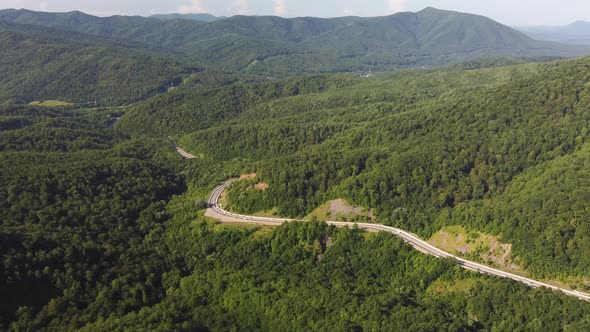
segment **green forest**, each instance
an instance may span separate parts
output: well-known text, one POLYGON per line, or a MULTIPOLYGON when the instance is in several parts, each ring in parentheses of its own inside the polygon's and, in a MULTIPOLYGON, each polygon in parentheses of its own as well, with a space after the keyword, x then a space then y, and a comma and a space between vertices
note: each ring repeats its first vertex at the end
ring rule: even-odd
POLYGON ((390 234, 366 233, 358 229, 336 229, 320 222, 290 223, 277 228, 217 224, 203 215, 209 191, 220 181, 254 171, 258 178, 241 182, 229 191, 229 209, 249 213, 275 208, 281 216, 302 217, 329 199, 341 197, 375 211, 378 222, 414 231, 425 238, 445 225, 457 225, 501 236, 532 276, 559 278, 588 276, 588 240, 585 167, 587 160, 588 59, 577 60, 471 69, 460 67, 379 75, 369 79, 343 75, 321 75, 271 82, 224 73, 200 74, 177 89, 130 106, 109 108, 51 107, 8 105, 0 107, 0 208, 2 256, 0 287, 2 329, 20 331, 53 330, 226 330, 231 326, 238 330, 467 330, 578 331, 590 328, 590 304, 562 294, 463 270, 453 262, 423 255, 390 234), (170 139, 200 158, 186 161, 173 152, 170 139), (270 184, 266 192, 248 189, 259 180, 270 184))
POLYGON ((207 22, 178 18, 96 17, 77 12, 58 14, 0 9, 0 47, 0 76, 0 331, 590 331, 590 303, 560 292, 466 270, 453 259, 441 259, 423 254, 390 233, 373 233, 354 228, 337 228, 307 216, 337 200, 371 213, 354 219, 398 227, 426 240, 452 229, 464 229, 467 246, 482 234, 498 243, 457 255, 571 290, 590 291, 590 58, 562 59, 553 56, 574 55, 579 49, 551 49, 495 22, 479 17, 429 9, 419 13, 371 19, 289 19, 241 16, 207 22), (225 223, 205 216, 209 194, 217 185, 238 178, 223 196, 224 208, 232 212, 311 220, 268 226, 225 223), (376 46, 384 40, 404 40, 411 31, 378 34, 379 29, 407 19, 440 30, 440 36, 422 30, 415 36, 424 46, 422 55, 408 43, 406 49, 381 49, 376 46), (521 50, 505 57, 493 52, 482 58, 464 52, 480 36, 497 48, 521 50), (479 27, 466 38, 442 44, 460 26, 479 27), (457 52, 445 67, 427 67, 439 53, 457 52), (487 259, 499 242, 505 247, 506 265, 487 259), (196 156, 186 160, 175 151, 178 146, 196 156), (366 33, 376 38, 359 46, 366 33), (400 58, 384 56, 395 50, 400 58))
POLYGON ((589 276, 588 265, 583 263, 590 247, 583 244, 590 235, 580 223, 588 218, 584 202, 585 182, 583 168, 587 147, 589 90, 588 59, 534 65, 530 64, 465 72, 456 70, 401 74, 392 80, 390 76, 305 98, 289 97, 258 105, 228 121, 230 127, 221 125, 185 136, 181 141, 194 152, 220 159, 243 158, 251 160, 259 181, 269 183, 266 191, 246 190, 247 183, 230 191, 231 208, 239 212, 251 213, 277 208, 280 216, 302 217, 330 199, 344 198, 358 205, 374 209, 380 222, 416 232, 426 238, 445 225, 459 225, 501 236, 506 243, 510 243, 526 268, 537 277, 589 276), (276 122, 273 130, 258 130, 256 123, 241 129, 239 123, 252 123, 259 114, 262 129, 276 122), (532 193, 536 196, 536 205, 531 205, 532 193), (215 142, 204 147, 203 142, 215 142), (316 111, 312 105, 321 105, 316 111))

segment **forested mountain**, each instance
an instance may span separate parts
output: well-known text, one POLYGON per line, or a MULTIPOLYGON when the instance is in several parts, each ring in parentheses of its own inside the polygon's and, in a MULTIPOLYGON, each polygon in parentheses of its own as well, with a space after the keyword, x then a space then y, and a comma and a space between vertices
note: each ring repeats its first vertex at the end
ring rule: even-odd
POLYGON ((144 50, 135 42, 112 42, 100 37, 95 37, 52 28, 10 23, 0 21, 0 86, 0 101, 8 101, 26 103, 36 100, 54 99, 72 103, 97 102, 110 105, 128 103, 144 99, 157 93, 165 91, 193 70, 175 61, 144 50))
POLYGON ((401 13, 385 17, 368 18, 350 17, 328 19, 312 18, 294 18, 237 16, 208 22, 183 19, 165 19, 114 16, 105 18, 95 17, 78 12, 64 13, 42 13, 23 10, 0 10, 0 20, 28 24, 57 27, 82 33, 117 39, 126 39, 144 43, 152 47, 182 54, 187 58, 208 66, 276 76, 312 72, 331 72, 375 69, 388 70, 403 67, 439 65, 482 56, 504 55, 519 56, 575 56, 589 53, 589 49, 533 40, 521 33, 484 17, 428 8, 417 13, 401 13))
POLYGON ((544 40, 564 43, 584 45, 590 45, 590 22, 582 21, 577 21, 573 23, 565 26, 518 27, 517 29, 537 40, 544 40))

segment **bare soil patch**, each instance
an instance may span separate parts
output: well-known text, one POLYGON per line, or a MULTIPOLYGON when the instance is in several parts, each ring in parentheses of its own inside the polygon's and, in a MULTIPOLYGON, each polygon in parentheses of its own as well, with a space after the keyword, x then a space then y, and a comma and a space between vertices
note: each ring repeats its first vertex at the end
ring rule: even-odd
POLYGON ((372 220, 376 219, 374 215, 371 211, 359 206, 353 206, 349 204, 343 199, 336 199, 326 203, 315 210, 305 218, 308 219, 316 219, 322 221, 330 220, 337 221, 351 221, 361 219, 372 220))
POLYGON ((241 175, 239 180, 251 180, 256 178, 257 174, 255 173, 251 173, 249 174, 245 174, 241 175))
POLYGON ((268 183, 262 182, 254 185, 254 189, 261 191, 266 191, 269 187, 268 183))
POLYGON ((343 199, 337 199, 328 202, 329 210, 330 214, 335 215, 339 214, 348 215, 359 215, 365 213, 364 209, 361 207, 348 205, 343 199))
POLYGON ((512 244, 501 243, 498 238, 490 235, 478 232, 473 232, 469 233, 461 226, 449 226, 442 229, 431 237, 428 242, 442 249, 450 252, 454 254, 468 258, 476 258, 485 263, 490 263, 514 271, 522 271, 522 268, 513 261, 511 257, 512 244))

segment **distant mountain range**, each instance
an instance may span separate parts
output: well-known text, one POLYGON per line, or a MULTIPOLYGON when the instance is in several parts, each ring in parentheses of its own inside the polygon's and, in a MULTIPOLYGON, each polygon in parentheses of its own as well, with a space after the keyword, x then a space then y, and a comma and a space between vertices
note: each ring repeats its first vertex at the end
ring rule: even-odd
POLYGON ((341 72, 365 70, 369 69, 380 70, 442 65, 486 56, 509 56, 530 57, 547 56, 568 57, 590 54, 590 48, 537 41, 516 30, 481 16, 428 8, 416 13, 399 13, 391 16, 367 18, 349 17, 327 19, 306 17, 289 19, 266 16, 236 16, 228 18, 219 18, 209 15, 166 15, 149 18, 133 16, 96 17, 79 12, 61 13, 46 13, 23 10, 0 10, 0 21, 49 27, 96 36, 118 42, 122 40, 142 45, 143 48, 168 54, 180 60, 204 67, 276 76, 321 72, 341 72))
POLYGON ((226 18, 227 17, 219 17, 208 14, 180 14, 175 13, 171 14, 156 14, 149 17, 164 20, 184 19, 207 22, 210 22, 226 18))
POLYGON ((590 22, 582 21, 578 21, 565 26, 555 26, 521 27, 516 28, 533 38, 539 40, 544 40, 564 43, 584 45, 590 45, 590 22))

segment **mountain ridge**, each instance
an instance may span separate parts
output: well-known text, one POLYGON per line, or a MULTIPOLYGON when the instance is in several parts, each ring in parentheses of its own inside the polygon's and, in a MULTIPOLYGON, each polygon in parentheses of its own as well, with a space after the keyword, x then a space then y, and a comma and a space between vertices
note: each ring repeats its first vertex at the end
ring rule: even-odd
POLYGON ((590 45, 590 22, 579 20, 567 25, 559 26, 544 26, 522 27, 518 27, 516 28, 531 37, 540 40, 545 40, 550 41, 583 45, 590 45))
POLYGON ((59 13, 46 13, 23 10, 0 10, 0 20, 18 23, 53 27, 116 40, 124 40, 144 44, 152 48, 179 55, 185 59, 210 68, 227 69, 271 76, 287 76, 301 73, 362 71, 371 68, 378 70, 391 70, 410 67, 437 66, 484 56, 549 56, 568 57, 590 54, 590 48, 537 41, 518 31, 485 17, 429 7, 416 13, 404 12, 387 16, 363 18, 359 17, 320 18, 308 17, 284 18, 273 16, 247 16, 239 15, 207 22, 181 18, 163 20, 151 17, 127 16, 97 17, 79 12, 59 13))

